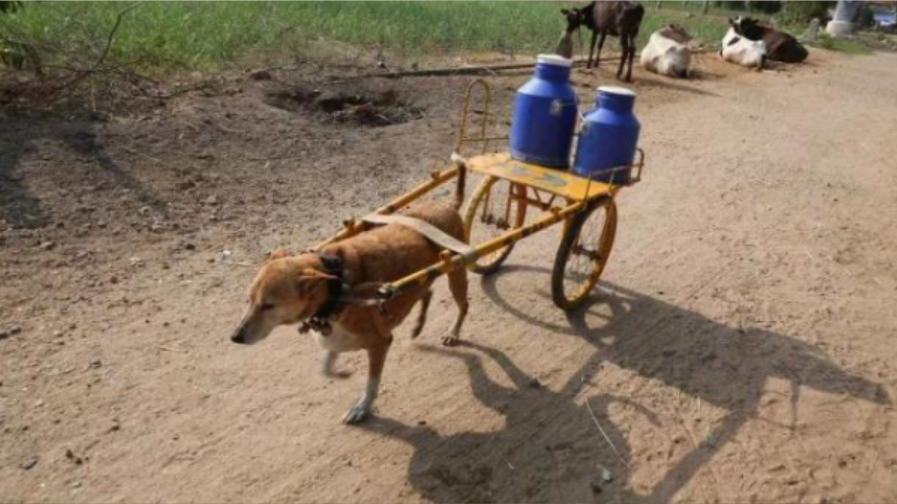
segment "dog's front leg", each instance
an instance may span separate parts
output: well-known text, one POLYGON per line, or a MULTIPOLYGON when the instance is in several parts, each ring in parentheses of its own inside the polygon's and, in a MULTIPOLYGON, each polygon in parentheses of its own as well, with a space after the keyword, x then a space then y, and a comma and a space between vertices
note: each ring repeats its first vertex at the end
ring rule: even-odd
POLYGON ((325 377, 330 378, 344 379, 349 377, 352 373, 348 371, 337 371, 333 369, 338 357, 338 353, 329 350, 324 353, 322 361, 322 373, 325 377))
POLYGON ((367 349, 369 360, 369 367, 368 380, 366 385, 365 392, 360 401, 349 410, 343 417, 343 422, 349 424, 355 424, 361 422, 370 412, 373 404, 377 396, 384 364, 386 356, 390 346, 391 339, 385 343, 367 349))

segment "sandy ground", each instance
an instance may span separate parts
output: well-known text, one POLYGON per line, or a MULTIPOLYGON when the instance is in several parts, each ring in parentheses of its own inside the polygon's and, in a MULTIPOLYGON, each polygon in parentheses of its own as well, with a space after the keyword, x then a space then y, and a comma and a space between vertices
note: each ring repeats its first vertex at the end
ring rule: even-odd
MULTIPOLYGON (((300 250, 335 230, 343 216, 362 213, 411 186, 447 160, 465 78, 330 83, 277 73, 274 81, 230 80, 151 106, 143 102, 109 116, 69 117, 3 112, 0 116, 0 330, 0 500, 14 502, 893 502, 897 499, 896 370, 897 212, 896 55, 845 57, 816 51, 803 68, 752 73, 703 57, 701 79, 675 83, 637 72, 638 109, 648 164, 643 183, 621 194, 617 241, 601 286, 583 310, 566 316, 550 303, 549 276, 558 234, 546 231, 518 247, 501 273, 471 282, 472 309, 463 334, 471 345, 447 350, 437 344, 454 317, 454 307, 441 281, 427 330, 413 343, 403 327, 389 357, 376 416, 357 428, 337 421, 363 388, 365 364, 359 354, 342 362, 359 373, 341 382, 318 375, 318 350, 311 339, 284 327, 259 346, 237 347, 226 339, 241 315, 249 281, 269 249, 281 244, 300 250), (397 89, 400 98, 386 97, 389 124, 309 108, 308 93, 354 87, 375 96, 397 89)), ((496 101, 506 113, 514 89, 527 75, 497 78, 496 101)), ((612 81, 609 69, 575 76, 581 90, 612 81)))

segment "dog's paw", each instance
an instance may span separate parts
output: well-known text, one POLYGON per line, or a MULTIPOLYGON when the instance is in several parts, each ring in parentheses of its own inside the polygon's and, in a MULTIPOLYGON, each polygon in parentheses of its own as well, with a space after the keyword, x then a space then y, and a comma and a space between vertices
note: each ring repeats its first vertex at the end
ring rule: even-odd
POLYGON ((322 372, 323 376, 327 378, 334 379, 346 379, 350 377, 354 374, 352 371, 326 371, 322 372))
POLYGON ((443 346, 449 346, 447 347, 455 346, 460 342, 460 338, 457 337, 452 335, 451 335, 444 337, 441 342, 443 346))
POLYGON ((351 407, 342 418, 342 422, 346 424, 357 424, 361 422, 367 417, 370 412, 370 407, 359 402, 351 407))

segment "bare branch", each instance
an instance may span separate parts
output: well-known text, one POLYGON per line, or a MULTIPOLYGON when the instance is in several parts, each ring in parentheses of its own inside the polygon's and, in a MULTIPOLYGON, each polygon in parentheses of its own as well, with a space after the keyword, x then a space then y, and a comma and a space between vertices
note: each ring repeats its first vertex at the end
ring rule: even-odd
POLYGON ((96 72, 108 56, 117 31, 125 14, 138 7, 139 3, 134 3, 129 6, 117 14, 115 22, 108 36, 106 45, 102 53, 90 69, 82 70, 77 70, 78 75, 66 83, 61 86, 60 90, 73 86, 80 82, 88 76, 96 72))

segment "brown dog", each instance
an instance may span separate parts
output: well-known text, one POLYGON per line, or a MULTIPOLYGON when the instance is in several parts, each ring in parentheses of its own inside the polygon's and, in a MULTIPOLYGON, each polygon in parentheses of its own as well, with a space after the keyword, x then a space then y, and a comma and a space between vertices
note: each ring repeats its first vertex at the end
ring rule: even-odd
MULTIPOLYGON (((390 224, 366 232, 324 248, 321 252, 289 256, 281 249, 274 251, 251 285, 248 311, 231 338, 236 343, 251 344, 262 340, 278 325, 313 322, 318 343, 324 348, 323 369, 324 376, 344 378, 349 374, 336 372, 332 369, 340 352, 366 350, 369 358, 369 374, 364 396, 342 417, 345 423, 357 423, 367 416, 377 395, 384 362, 393 338, 392 332, 409 314, 416 303, 421 302, 421 311, 411 336, 416 337, 423 328, 430 299, 432 281, 405 292, 386 302, 382 310, 376 306, 362 306, 347 302, 359 290, 396 280, 437 263, 441 249, 418 232, 399 224, 390 224)), ((465 240, 462 220, 455 207, 448 204, 433 203, 414 207, 402 214, 425 221, 461 241, 465 240)), ((460 311, 450 335, 443 339, 443 344, 450 345, 456 342, 468 308, 466 270, 460 269, 448 274, 451 293, 460 311)))

